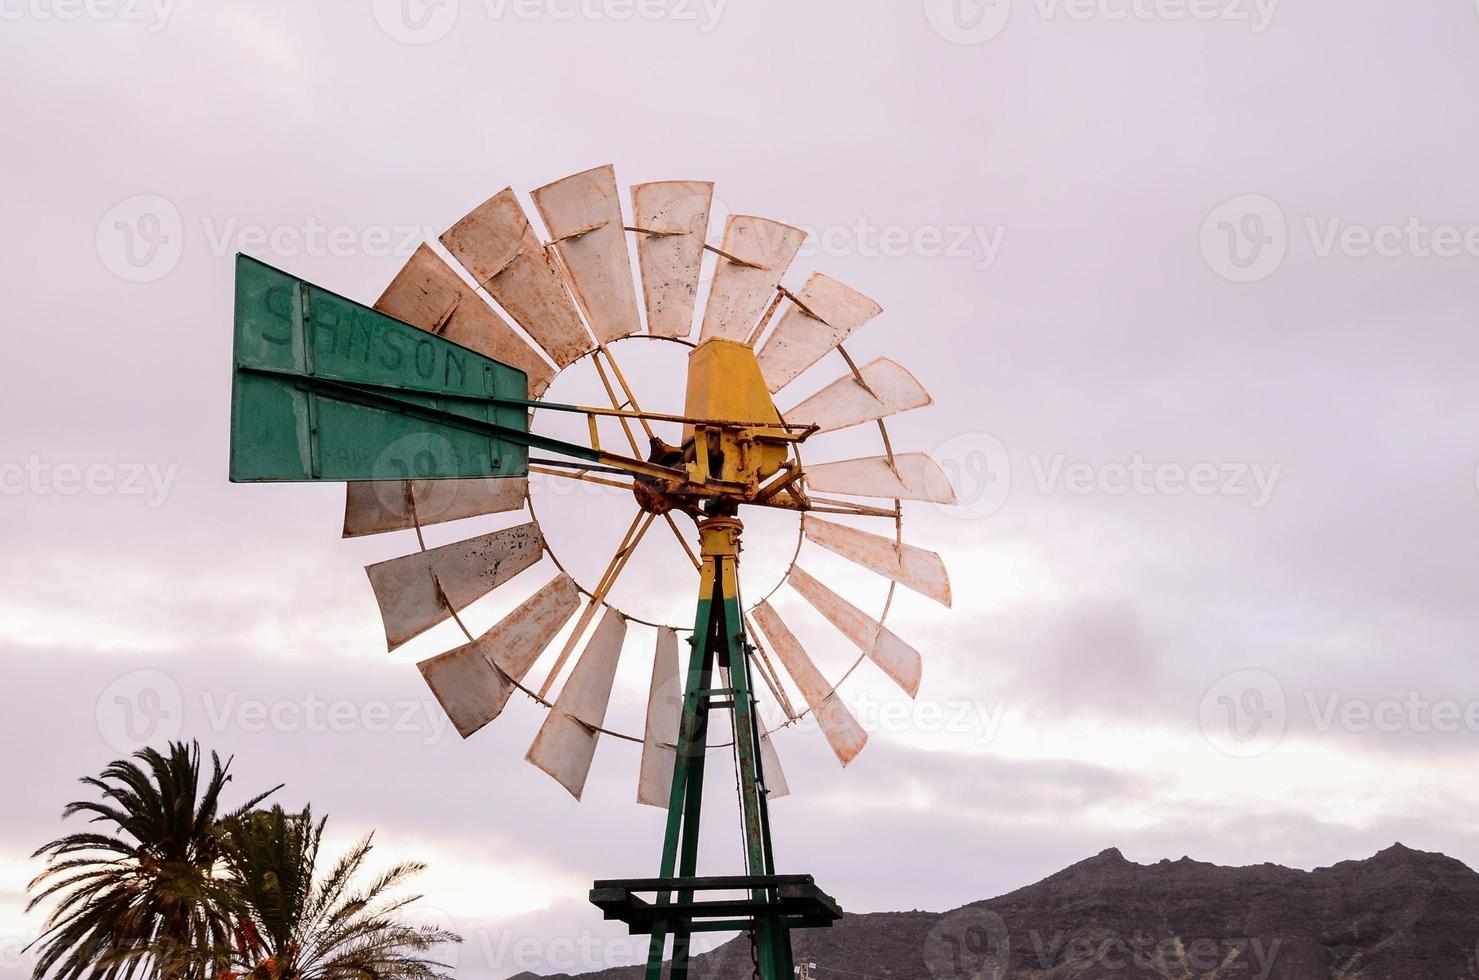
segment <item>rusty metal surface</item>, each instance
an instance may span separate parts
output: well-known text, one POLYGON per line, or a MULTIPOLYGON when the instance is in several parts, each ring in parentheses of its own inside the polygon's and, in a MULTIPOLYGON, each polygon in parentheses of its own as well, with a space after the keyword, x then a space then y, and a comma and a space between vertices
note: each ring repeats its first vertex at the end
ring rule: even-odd
POLYGON ((889 456, 878 456, 805 466, 805 484, 810 491, 870 497, 911 499, 946 504, 956 504, 955 493, 946 474, 937 463, 924 453, 895 454, 891 465, 889 456))
POLYGON ((613 167, 609 165, 578 173, 538 188, 531 194, 572 282, 572 287, 592 330, 606 344, 639 331, 642 325, 637 310, 627 238, 613 167))
POLYGON ((867 742, 867 734, 806 653, 797 639, 767 601, 754 608, 754 617, 768 640, 772 650, 795 682, 840 763, 845 767, 855 758, 867 742))
POLYGON ((919 653, 885 627, 839 596, 798 566, 793 566, 787 578, 788 583, 905 691, 912 697, 917 695, 922 673, 922 661, 919 653))
POLYGON ((388 647, 392 650, 451 616, 442 598, 443 592, 453 608, 459 611, 541 559, 544 543, 536 524, 528 523, 365 567, 381 611, 388 647))
POLYGON ((511 681, 520 681, 579 605, 579 595, 572 578, 561 573, 474 641, 417 664, 421 674, 461 736, 466 738, 499 715, 516 687, 511 681))
POLYGON ((658 336, 686 338, 691 332, 714 185, 705 181, 664 181, 634 185, 631 189, 634 225, 638 230, 636 240, 648 332, 658 336))
POLYGON ((794 258, 806 235, 803 230, 768 219, 744 215, 731 215, 727 221, 721 250, 741 262, 720 256, 717 261, 703 318, 700 340, 718 337, 745 342, 774 294, 777 285, 794 258))
POLYGON ((951 591, 948 573, 941 558, 938 554, 882 536, 806 514, 803 518, 803 531, 808 539, 837 554, 947 606, 951 606, 951 591))
POLYGON ((820 432, 835 431, 928 405, 932 400, 929 394, 906 369, 886 358, 879 358, 858 369, 862 380, 850 372, 784 413, 786 421, 815 424, 820 432))
POLYGON ((509 324, 430 247, 422 244, 385 290, 374 306, 378 310, 524 371, 529 375, 529 398, 539 398, 553 379, 556 372, 513 327, 509 324))
POLYGON ((626 631, 626 620, 614 606, 607 608, 532 744, 526 759, 554 778, 579 800, 587 778, 599 735, 595 729, 603 724, 626 631))
POLYGON ((802 305, 791 303, 759 351, 759 361, 771 392, 778 391, 840 344, 854 331, 881 313, 883 308, 862 293, 822 273, 813 273, 796 296, 802 305))
POLYGON ((504 308, 562 369, 595 347, 552 259, 545 252, 513 190, 507 188, 471 212, 439 237, 441 242, 482 287, 504 308))
POLYGON ((789 786, 771 738, 767 733, 760 738, 760 750, 765 784, 768 798, 774 800, 790 795, 789 786))
POLYGON ((346 504, 342 537, 348 538, 412 528, 419 522, 422 526, 489 514, 522 509, 527 492, 527 478, 501 478, 491 479, 393 481, 366 481, 346 483, 346 504), (414 492, 414 510, 408 495, 414 492))
POLYGON ((657 630, 655 652, 649 694, 639 776, 637 803, 665 808, 669 805, 682 709, 683 694, 677 634, 672 628, 664 627, 657 630))

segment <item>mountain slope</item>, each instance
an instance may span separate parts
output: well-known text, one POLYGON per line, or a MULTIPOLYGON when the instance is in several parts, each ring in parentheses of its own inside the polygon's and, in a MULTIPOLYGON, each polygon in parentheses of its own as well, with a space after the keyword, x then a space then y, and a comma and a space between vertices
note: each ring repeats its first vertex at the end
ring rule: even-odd
MULTIPOLYGON (((1476 943, 1479 938, 1479 874, 1453 858, 1394 845, 1370 858, 1306 872, 1269 864, 1231 869, 1183 858, 1140 866, 1112 848, 1020 890, 945 913, 908 912, 849 915, 831 929, 794 933, 797 962, 816 962, 816 978, 878 977, 893 980, 1099 980, 1479 980, 1476 943)), ((691 976, 698 980, 738 980, 752 976, 748 941, 742 937, 694 960, 691 976)), ((640 980, 640 968, 619 968, 583 975, 582 980, 640 980)))

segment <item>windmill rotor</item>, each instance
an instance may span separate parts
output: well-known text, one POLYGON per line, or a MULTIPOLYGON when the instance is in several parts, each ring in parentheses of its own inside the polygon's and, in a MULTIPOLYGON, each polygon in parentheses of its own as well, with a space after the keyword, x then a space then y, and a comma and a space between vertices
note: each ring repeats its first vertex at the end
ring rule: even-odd
MULTIPOLYGON (((579 582, 540 532, 536 498, 527 479, 370 481, 346 483, 345 538, 414 529, 419 550, 368 567, 391 649, 447 619, 548 555, 556 575, 479 636, 462 626, 467 642, 417 665, 463 738, 494 719, 518 690, 557 716, 542 729, 529 758, 579 798, 600 733, 655 748, 674 721, 648 712, 642 735, 605 730, 606 704, 627 622, 656 631, 655 662, 675 678, 676 661, 661 650, 685 625, 647 620, 616 608, 609 593, 647 533, 676 533, 694 565, 699 561, 683 530, 688 520, 749 504, 798 511, 795 556, 778 583, 750 608, 749 621, 776 662, 758 672, 785 728, 811 713, 845 765, 866 738, 837 697, 837 687, 868 659, 910 696, 917 694, 922 658, 885 626, 899 584, 949 605, 949 578, 938 555, 903 542, 901 500, 954 501, 945 473, 923 453, 896 453, 888 439, 887 418, 931 403, 928 393, 905 368, 885 357, 858 367, 843 344, 883 311, 860 291, 818 271, 793 292, 782 282, 806 235, 798 228, 755 215, 729 215, 716 245, 708 242, 713 183, 680 179, 631 186, 631 215, 624 213, 613 167, 603 166, 557 180, 531 193, 547 237, 541 237, 512 189, 503 190, 459 220, 439 238, 447 257, 423 243, 374 303, 377 310, 528 372, 531 419, 554 380, 580 362, 593 365, 631 453, 663 467, 686 466, 727 486, 717 494, 676 486, 652 474, 531 457, 529 473, 631 491, 637 515, 599 581, 579 582), (661 440, 651 425, 675 418, 648 413, 622 373, 612 348, 637 340, 678 344, 691 352, 687 418, 760 424, 741 429, 684 424, 682 445, 661 440), (857 652, 852 667, 831 683, 822 677, 770 601, 786 585, 821 613, 857 652), (798 559, 807 541, 887 580, 882 611, 867 614, 812 577, 798 559), (527 510, 528 523, 459 543, 428 548, 423 530, 433 524, 527 510), (875 423, 883 446, 877 456, 830 462, 805 438, 875 423), (834 380, 780 412, 769 399, 833 353, 843 369, 834 380), (528 676, 563 630, 567 635, 542 681, 528 676), (837 514, 882 520, 887 535, 836 522, 837 514), (697 302, 705 252, 716 264, 704 303, 697 302), (803 441, 817 462, 799 463, 803 441), (749 371, 754 381, 738 386, 734 374, 749 371), (786 682, 803 696, 792 704, 786 682), (706 438, 712 452, 694 450, 706 438)), ((641 802, 665 803, 649 792, 641 802)))

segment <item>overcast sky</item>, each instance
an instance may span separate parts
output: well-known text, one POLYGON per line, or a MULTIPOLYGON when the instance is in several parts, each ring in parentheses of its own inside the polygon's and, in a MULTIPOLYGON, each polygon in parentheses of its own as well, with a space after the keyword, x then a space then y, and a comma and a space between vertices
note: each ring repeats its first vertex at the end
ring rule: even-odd
MULTIPOLYGON (((1034 0, 808 3, 707 0, 335 0, 0 0, 4 344, 0 390, 0 607, 7 801, 0 814, 0 966, 19 976, 40 920, 21 914, 32 849, 56 834, 77 780, 139 743, 181 736, 236 756, 236 795, 286 781, 280 800, 329 813, 336 846, 375 828, 383 859, 424 858, 427 914, 465 934, 458 973, 493 980, 525 969, 583 970, 622 960, 632 947, 583 900, 592 878, 656 873, 662 813, 634 805, 637 748, 606 739, 582 804, 521 758, 543 715, 525 700, 466 743, 449 728, 412 665, 458 642, 452 626, 388 655, 363 564, 415 549, 411 534, 341 542, 342 489, 332 486, 250 487, 226 482, 233 254, 241 250, 368 304, 414 249, 490 196, 612 162, 622 185, 674 177, 716 180, 717 212, 767 214, 813 232, 786 284, 819 269, 869 293, 885 310, 850 346, 859 361, 886 353, 912 369, 936 401, 890 425, 895 448, 932 450, 956 479, 962 507, 909 506, 906 539, 943 553, 953 575, 954 609, 902 593, 888 622, 925 655, 925 682, 912 704, 869 665, 842 688, 872 739, 846 772, 805 725, 775 736, 793 794, 772 808, 781 871, 809 872, 849 910, 944 909, 1020 887, 1111 845, 1140 863, 1180 857, 1313 868, 1401 842, 1479 864, 1474 780, 1479 427, 1477 334, 1479 13, 1471 0, 1034 0)), ((614 545, 631 502, 543 487, 539 517, 551 542, 592 580, 614 545)), ((693 578, 659 526, 617 600, 676 622, 688 617, 693 578)), ((618 347, 651 406, 678 407, 682 362, 634 340, 618 347)), ((773 587, 795 533, 784 521, 755 519, 743 572, 751 596, 773 587)), ((631 628, 610 722, 638 729, 653 633, 631 628)), ((784 588, 777 601, 830 677, 854 658, 846 642, 784 588)), ((722 764, 716 767, 704 871, 736 871, 740 851, 722 764)), ((810 548, 801 560, 864 608, 878 609, 881 583, 810 548)), ((481 630, 550 577, 546 562, 467 612, 481 630)), ((879 451, 863 430, 818 441, 809 460, 879 451)), ((842 372, 830 360, 779 396, 785 408, 842 372)), ((436 543, 525 519, 508 514, 434 532, 436 543)))

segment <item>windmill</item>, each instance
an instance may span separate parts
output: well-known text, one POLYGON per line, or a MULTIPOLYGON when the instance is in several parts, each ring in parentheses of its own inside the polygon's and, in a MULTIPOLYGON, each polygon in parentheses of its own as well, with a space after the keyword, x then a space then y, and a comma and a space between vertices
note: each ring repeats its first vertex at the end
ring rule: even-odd
POLYGON ((862 293, 818 271, 793 292, 782 281, 804 240, 802 230, 762 217, 731 215, 716 246, 708 241, 713 184, 685 179, 632 186, 630 218, 624 216, 614 170, 608 165, 554 181, 531 195, 549 236, 541 239, 512 189, 500 191, 415 254, 370 308, 242 255, 237 258, 231 480, 345 482, 344 537, 413 531, 418 550, 366 568, 391 650, 452 619, 467 640, 417 667, 464 739, 495 719, 517 692, 549 710, 526 758, 580 798, 602 735, 641 743, 636 800, 668 810, 658 877, 596 881, 590 899, 607 916, 651 937, 647 976, 658 979, 670 936, 673 978, 686 976, 693 932, 748 930, 759 977, 791 978, 790 928, 831 925, 842 910, 809 876, 775 874, 768 803, 787 791, 771 736, 758 716, 761 695, 771 697, 789 724, 810 713, 843 766, 857 756, 868 736, 838 695, 838 686, 868 659, 912 698, 921 682, 921 655, 884 625, 898 585, 950 605, 949 579, 938 555, 902 541, 902 500, 954 503, 950 481, 926 454, 895 452, 885 420, 931 401, 910 372, 884 357, 859 366, 843 344, 882 310, 862 293), (783 581, 826 618, 858 653, 845 675, 828 680, 766 597, 745 606, 738 574, 743 512, 756 507, 797 515, 797 547, 783 581), (529 474, 594 484, 630 494, 634 515, 602 577, 580 583, 554 553, 538 525, 529 474), (617 609, 610 592, 650 527, 660 519, 677 536, 700 578, 692 628, 644 620, 617 609), (729 711, 728 742, 736 760, 745 856, 744 875, 695 876, 711 711, 729 711), (612 350, 629 341, 663 342, 688 348, 682 413, 646 410, 612 350), (604 727, 618 662, 631 625, 652 630, 651 694, 641 737, 604 727), (876 618, 837 594, 799 561, 804 541, 849 560, 889 582, 882 611, 876 618), (460 612, 548 556, 557 572, 490 630, 474 636, 460 612), (561 404, 543 397, 559 374, 583 361, 595 366, 608 405, 561 404), (422 532, 429 525, 521 510, 529 521, 431 548, 422 532), (880 453, 813 463, 829 433, 870 424, 877 428, 880 453), (839 376, 782 413, 772 397, 827 359, 838 361, 839 376), (588 439, 574 442, 533 431, 537 412, 584 419, 588 439), (712 276, 696 336, 693 329, 706 252, 714 254, 712 276), (625 436, 614 449, 602 444, 602 420, 625 436), (884 534, 837 519, 877 522, 884 534), (787 676, 806 707, 798 709, 788 693, 787 676), (634 245, 640 281, 640 304, 631 264, 634 245), (682 527, 693 520, 697 549, 682 527))

